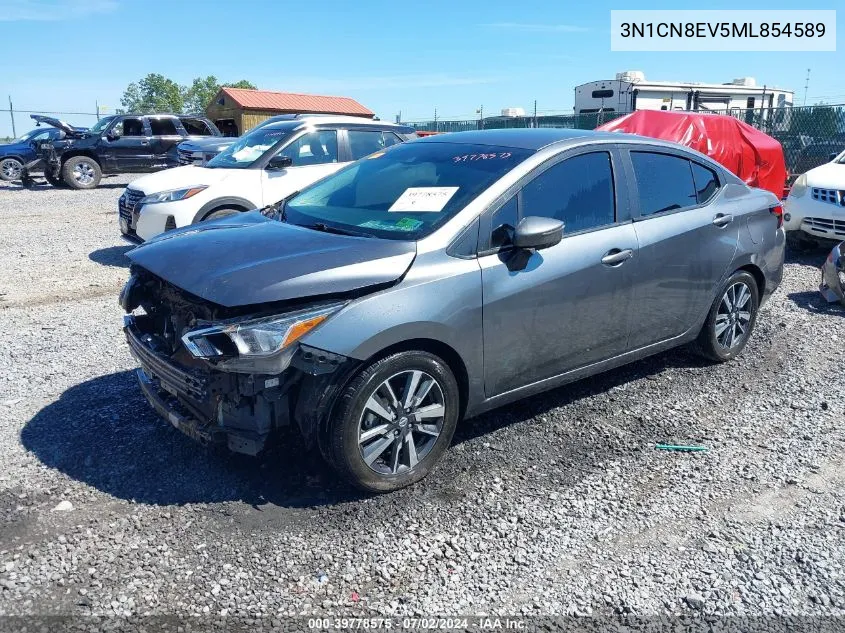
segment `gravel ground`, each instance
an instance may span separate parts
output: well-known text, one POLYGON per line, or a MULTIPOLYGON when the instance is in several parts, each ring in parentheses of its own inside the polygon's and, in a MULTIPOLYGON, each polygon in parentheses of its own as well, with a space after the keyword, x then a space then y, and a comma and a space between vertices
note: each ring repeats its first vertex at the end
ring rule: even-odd
POLYGON ((711 365, 679 349, 464 422, 441 466, 425 482, 394 494, 369 498, 345 487, 292 437, 258 460, 209 454, 158 419, 142 399, 130 371, 135 366, 123 344, 116 295, 127 274, 124 245, 118 237, 116 201, 129 177, 114 177, 96 191, 77 192, 43 186, 31 191, 0 184, 0 543, 0 615, 57 614, 207 614, 250 615, 355 613, 375 615, 446 614, 845 614, 845 387, 841 375, 845 309, 824 304, 816 291, 824 250, 789 260, 783 285, 761 313, 755 335, 740 359, 726 365, 711 365), (655 442, 704 444, 707 453, 679 453, 654 450, 655 442))

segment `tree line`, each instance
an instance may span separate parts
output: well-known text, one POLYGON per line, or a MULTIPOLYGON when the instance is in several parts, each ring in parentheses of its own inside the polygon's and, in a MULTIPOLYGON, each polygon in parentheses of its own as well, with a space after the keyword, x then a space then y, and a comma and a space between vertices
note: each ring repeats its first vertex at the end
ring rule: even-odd
POLYGON ((139 81, 130 83, 121 97, 121 108, 116 113, 203 113, 221 87, 256 89, 256 86, 245 78, 233 83, 219 83, 216 76, 196 77, 190 85, 182 85, 158 73, 150 73, 139 81))

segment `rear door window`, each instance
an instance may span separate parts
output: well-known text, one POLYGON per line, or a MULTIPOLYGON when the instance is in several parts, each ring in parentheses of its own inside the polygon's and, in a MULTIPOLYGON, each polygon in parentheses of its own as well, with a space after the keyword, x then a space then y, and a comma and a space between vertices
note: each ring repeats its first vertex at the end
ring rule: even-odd
POLYGON ((184 128, 189 135, 202 136, 213 136, 214 133, 206 122, 201 119, 184 117, 180 119, 184 128))
POLYGON ((540 174, 523 188, 521 217, 538 216, 555 218, 564 222, 564 235, 615 223, 615 207, 614 184, 610 154, 606 152, 592 152, 565 159, 540 174))
POLYGON ((356 130, 350 129, 347 132, 351 156, 352 160, 357 160, 364 157, 384 149, 401 141, 396 135, 391 132, 376 130, 356 130))
POLYGON ((634 169, 640 204, 640 214, 644 216, 691 207, 698 204, 698 198, 689 160, 680 156, 650 152, 632 151, 630 155, 634 169))
POLYGON ((168 136, 179 135, 174 119, 170 118, 150 118, 149 120, 151 131, 153 136, 168 136))
POLYGON ((694 162, 691 162, 694 182, 697 194, 697 200, 699 204, 703 204, 709 201, 716 193, 719 187, 719 181, 716 173, 712 170, 694 162))

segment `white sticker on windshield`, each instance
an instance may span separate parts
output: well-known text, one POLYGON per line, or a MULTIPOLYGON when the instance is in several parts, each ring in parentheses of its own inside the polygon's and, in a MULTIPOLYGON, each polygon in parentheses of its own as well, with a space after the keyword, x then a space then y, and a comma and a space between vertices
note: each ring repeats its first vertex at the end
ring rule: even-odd
POLYGON ((407 189, 393 204, 388 210, 390 212, 440 212, 457 191, 460 187, 412 187, 407 189))

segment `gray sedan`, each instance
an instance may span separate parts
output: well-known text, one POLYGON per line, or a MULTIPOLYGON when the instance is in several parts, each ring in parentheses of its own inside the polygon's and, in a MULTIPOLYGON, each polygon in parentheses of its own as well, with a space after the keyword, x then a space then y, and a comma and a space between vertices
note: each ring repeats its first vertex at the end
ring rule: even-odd
POLYGON ((369 491, 392 491, 425 477, 447 449, 458 422, 482 412, 679 345, 690 344, 716 363, 741 353, 753 331, 759 308, 781 282, 784 254, 781 206, 774 195, 748 186, 709 158, 678 145, 634 136, 573 130, 535 129, 456 133, 411 141, 367 157, 270 208, 167 233, 130 252, 133 273, 122 294, 127 341, 142 367, 137 376, 148 401, 172 424, 193 437, 253 454, 261 450, 274 429, 291 424, 348 480, 369 491))

